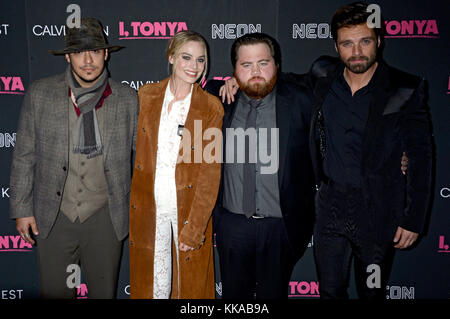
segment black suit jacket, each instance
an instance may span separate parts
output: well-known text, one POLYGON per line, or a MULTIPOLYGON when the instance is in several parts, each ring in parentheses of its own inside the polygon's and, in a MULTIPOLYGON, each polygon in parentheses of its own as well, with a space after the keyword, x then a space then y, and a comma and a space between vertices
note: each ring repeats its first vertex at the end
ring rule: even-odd
MULTIPOLYGON (((314 195, 315 189, 314 178, 309 150, 309 139, 311 112, 311 101, 307 89, 294 84, 279 80, 277 84, 276 99, 276 123, 279 130, 279 163, 278 178, 281 210, 289 241, 296 259, 302 256, 307 246, 312 234, 314 215, 314 195)), ((225 113, 223 121, 223 148, 225 151, 226 139, 226 129, 230 127, 239 97, 239 90, 233 103, 224 105, 225 113)), ((216 205, 213 215, 214 224, 219 223, 222 209, 223 180, 222 180, 216 205)), ((209 92, 217 96, 220 88, 225 82, 212 80, 207 83, 206 88, 209 92)), ((222 166, 222 177, 223 175, 223 164, 222 166)))
MULTIPOLYGON (((424 80, 391 67, 381 60, 379 64, 384 66, 376 79, 369 107, 369 114, 363 136, 361 160, 362 187, 365 200, 371 213, 378 236, 393 238, 398 226, 419 233, 423 231, 431 190, 432 147, 431 126, 426 101, 424 80), (401 173, 400 164, 402 152, 406 152, 409 160, 406 177, 401 173)), ((322 168, 322 161, 326 151, 326 144, 322 111, 322 105, 333 81, 339 73, 343 72, 344 66, 339 60, 329 57, 320 57, 313 65, 310 72, 314 80, 307 82, 314 85, 313 108, 310 145, 316 180, 319 185, 325 178, 322 168)))

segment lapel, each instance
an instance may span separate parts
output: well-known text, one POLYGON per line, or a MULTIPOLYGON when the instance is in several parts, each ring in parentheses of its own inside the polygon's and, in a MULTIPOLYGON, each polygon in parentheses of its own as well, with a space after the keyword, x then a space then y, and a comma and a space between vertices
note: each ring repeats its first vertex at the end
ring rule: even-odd
MULTIPOLYGON (((199 85, 195 82, 192 92, 191 100, 189 109, 188 114, 186 118, 182 135, 182 139, 186 138, 186 131, 190 132, 191 144, 196 146, 198 144, 193 142, 196 141, 202 145, 203 141, 203 133, 205 129, 203 121, 207 120, 205 109, 208 107, 208 103, 204 99, 204 98, 199 90, 202 90, 199 85), (197 132, 195 129, 195 121, 200 119, 202 122, 201 131, 197 132), (199 132, 202 135, 198 136, 199 132)), ((182 146, 182 143, 180 143, 180 151, 182 146)))
POLYGON ((290 102, 289 98, 290 94, 282 84, 278 84, 276 91, 276 126, 279 130, 279 164, 278 177, 279 187, 281 187, 283 179, 286 156, 288 149, 289 138, 290 132, 291 113, 290 102))
POLYGON ((53 114, 51 117, 51 121, 55 126, 55 130, 56 134, 60 136, 60 144, 61 148, 59 153, 64 155, 65 161, 68 161, 69 141, 69 105, 69 97, 68 92, 69 88, 65 80, 64 74, 62 74, 60 79, 58 79, 55 85, 54 93, 48 106, 51 108, 49 114, 53 114), (59 133, 64 132, 64 135, 59 133), (53 106, 57 106, 56 108, 53 106))
POLYGON ((119 109, 118 101, 117 92, 112 90, 112 94, 106 98, 102 107, 103 109, 103 133, 104 131, 103 138, 103 150, 104 148, 103 157, 104 163, 106 163, 107 156, 109 148, 112 143, 113 134, 116 129, 116 120, 119 109))
POLYGON ((236 95, 234 102, 231 103, 224 107, 225 112, 223 120, 223 129, 228 128, 231 126, 232 120, 234 116, 236 110, 237 104, 238 99, 240 98, 241 92, 239 89, 236 95))
POLYGON ((218 201, 219 206, 223 205, 223 191, 224 185, 223 187, 224 180, 223 175, 224 177, 224 164, 226 161, 226 132, 227 128, 230 128, 236 109, 238 99, 240 98, 241 92, 239 89, 236 95, 234 102, 224 105, 224 113, 222 129, 222 156, 221 175, 219 191, 218 198, 217 203, 218 201))
POLYGON ((323 112, 322 115, 322 126, 318 127, 319 115, 322 111, 322 106, 325 99, 327 95, 333 81, 338 71, 326 77, 321 77, 317 79, 316 85, 313 92, 312 113, 311 123, 310 127, 309 142, 310 151, 312 162, 313 170, 315 174, 316 181, 319 182, 321 179, 322 171, 321 164, 322 160, 322 156, 320 150, 320 139, 319 132, 324 130, 323 112))
MULTIPOLYGON (((310 130, 310 147, 314 150, 317 148, 316 143, 317 138, 318 138, 317 134, 317 130, 318 118, 320 112, 322 112, 322 107, 325 99, 329 91, 334 80, 335 76, 329 76, 327 77, 322 77, 317 79, 317 83, 313 93, 314 97, 312 103, 312 116, 310 130)), ((316 154, 316 151, 313 152, 316 154)), ((323 119, 323 113, 322 116, 323 119)))
POLYGON ((323 72, 324 76, 318 76, 316 82, 314 89, 313 96, 314 96, 313 103, 313 118, 317 117, 317 112, 322 109, 323 103, 330 89, 332 84, 336 77, 344 71, 344 64, 339 61, 334 67, 323 72))
MULTIPOLYGON (((239 100, 241 93, 239 89, 236 95, 234 102, 230 103, 231 104, 224 105, 224 113, 222 129, 222 140, 223 146, 222 157, 222 162, 225 163, 226 157, 226 130, 231 127, 232 121, 233 120, 237 105, 237 101, 239 100)), ((222 175, 223 173, 223 164, 222 166, 222 175)))
POLYGON ((369 113, 363 135, 361 161, 361 167, 364 171, 366 160, 370 154, 371 145, 376 139, 377 133, 376 131, 378 124, 382 119, 383 113, 391 95, 390 88, 390 78, 388 69, 381 61, 378 67, 382 67, 373 84, 373 91, 369 108, 369 113))
POLYGON ((330 89, 331 85, 335 78, 335 76, 329 76, 331 77, 327 77, 319 78, 317 81, 317 85, 314 92, 313 112, 316 113, 320 108, 321 110, 324 101, 330 89))
POLYGON ((313 90, 312 115, 312 119, 311 132, 310 137, 313 142, 317 135, 313 134, 315 131, 315 126, 317 123, 317 119, 319 111, 321 112, 323 103, 331 87, 331 85, 338 74, 343 71, 344 67, 342 63, 341 63, 332 71, 327 76, 321 77, 317 77, 316 84, 313 90))
POLYGON ((146 133, 151 139, 149 143, 145 144, 145 150, 141 151, 148 153, 143 157, 150 158, 151 172, 155 172, 156 168, 157 152, 160 120, 165 93, 166 88, 168 84, 169 78, 167 78, 154 85, 150 86, 151 90, 146 90, 139 96, 140 110, 139 118, 140 122, 138 125, 139 129, 141 128, 145 129, 146 133))
POLYGON ((393 113, 399 112, 401 109, 402 105, 409 100, 414 92, 414 88, 397 88, 395 94, 392 95, 387 102, 385 107, 384 107, 382 115, 387 115, 393 113))

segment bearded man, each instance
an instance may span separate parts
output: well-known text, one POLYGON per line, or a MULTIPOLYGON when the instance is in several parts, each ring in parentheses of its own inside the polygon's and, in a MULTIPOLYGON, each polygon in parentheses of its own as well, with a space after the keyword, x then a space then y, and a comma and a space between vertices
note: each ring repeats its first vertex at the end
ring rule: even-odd
MULTIPOLYGON (((266 34, 252 33, 239 38, 232 44, 231 59, 239 89, 233 103, 225 104, 225 114, 223 122, 223 141, 225 162, 222 166, 222 178, 217 202, 213 215, 213 220, 219 258, 223 298, 262 299, 287 298, 289 280, 295 264, 304 253, 312 234, 314 212, 314 182, 308 144, 311 114, 311 102, 304 88, 280 80, 277 76, 281 59, 279 47, 275 40, 266 34), (272 160, 269 169, 268 156, 272 160)), ((206 89, 218 96, 222 81, 208 81, 206 89)))
POLYGON ((404 72, 387 65, 380 55, 382 29, 368 24, 371 12, 367 10, 368 4, 357 2, 340 7, 332 17, 331 29, 339 59, 336 63, 321 57, 311 68, 318 76, 314 90, 311 144, 311 154, 317 182, 320 186, 317 194, 316 219, 314 234, 314 252, 321 299, 348 299, 348 289, 352 257, 354 262, 356 285, 359 297, 363 299, 384 299, 395 250, 410 248, 423 231, 431 192, 432 144, 431 128, 426 100, 425 81, 421 78, 404 72), (396 164, 403 152, 408 158, 408 170, 403 175, 396 164))

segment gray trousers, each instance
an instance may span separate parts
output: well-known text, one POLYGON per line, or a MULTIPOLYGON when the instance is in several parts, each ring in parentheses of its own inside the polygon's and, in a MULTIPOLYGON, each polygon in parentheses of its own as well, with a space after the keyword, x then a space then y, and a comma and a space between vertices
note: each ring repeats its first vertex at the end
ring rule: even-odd
POLYGON ((108 206, 101 209, 81 224, 78 218, 73 224, 61 211, 48 237, 44 239, 37 235, 37 245, 40 282, 40 292, 41 298, 76 298, 77 288, 69 288, 67 284, 68 277, 73 276, 68 280, 73 283, 74 270, 67 271, 67 267, 74 264, 80 265, 88 290, 88 299, 110 299, 115 298, 122 247, 122 242, 117 239, 110 218, 108 206))

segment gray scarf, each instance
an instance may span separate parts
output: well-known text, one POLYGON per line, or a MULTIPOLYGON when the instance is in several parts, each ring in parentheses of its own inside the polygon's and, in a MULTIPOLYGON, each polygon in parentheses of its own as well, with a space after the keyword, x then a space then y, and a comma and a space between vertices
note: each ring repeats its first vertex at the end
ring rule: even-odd
POLYGON ((75 79, 72 73, 71 66, 69 65, 66 70, 66 80, 75 98, 76 103, 81 112, 72 130, 73 146, 73 152, 76 153, 87 154, 87 158, 92 158, 102 154, 102 146, 100 133, 95 108, 103 94, 108 81, 108 74, 105 67, 97 82, 92 87, 86 88, 81 87, 75 79))

